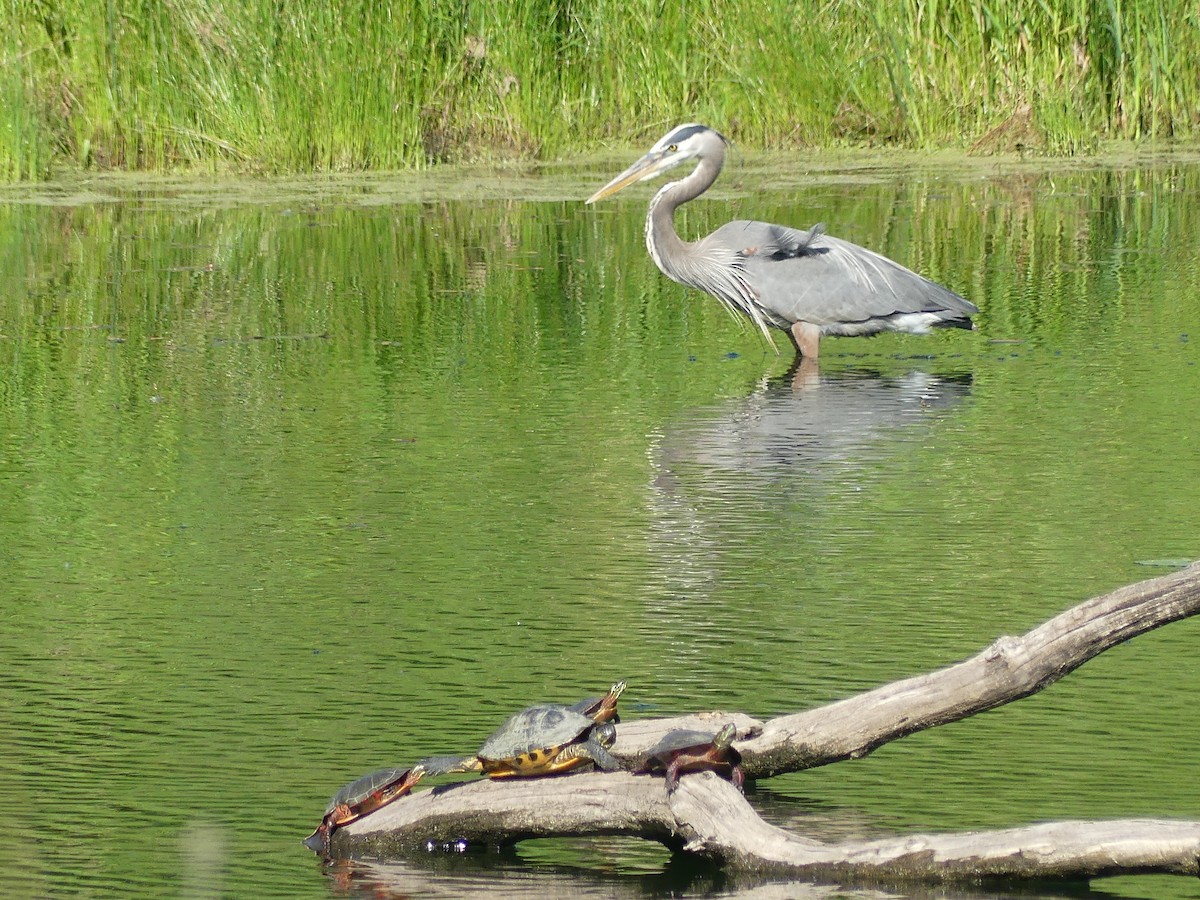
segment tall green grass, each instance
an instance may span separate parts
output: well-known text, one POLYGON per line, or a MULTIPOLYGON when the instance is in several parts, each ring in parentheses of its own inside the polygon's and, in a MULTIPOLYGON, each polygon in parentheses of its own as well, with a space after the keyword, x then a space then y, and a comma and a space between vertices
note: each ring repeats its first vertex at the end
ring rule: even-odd
POLYGON ((694 1, 686 4, 644 0, 421 0, 385 3, 368 0, 8 0, 0 9, 0 178, 44 177, 56 166, 225 169, 265 172, 394 168, 481 157, 543 158, 588 149, 605 140, 643 141, 679 121, 706 120, 750 146, 897 144, 1077 152, 1108 138, 1194 137, 1200 127, 1200 8, 1191 0, 1013 0, 1003 3, 968 3, 961 0, 694 1))

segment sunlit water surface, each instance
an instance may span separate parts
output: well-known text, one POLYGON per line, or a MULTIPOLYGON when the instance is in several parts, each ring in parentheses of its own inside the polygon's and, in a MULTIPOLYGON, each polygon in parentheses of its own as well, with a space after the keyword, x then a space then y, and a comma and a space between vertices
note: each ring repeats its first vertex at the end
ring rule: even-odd
MULTIPOLYGON (((509 711, 538 700, 572 700, 627 678, 626 718, 722 707, 764 716, 805 709, 967 657, 1001 635, 1024 632, 1078 601, 1200 556, 1200 169, 1163 163, 1142 168, 988 178, 877 170, 805 180, 803 169, 746 166, 681 222, 693 235, 735 216, 828 226, 954 287, 981 306, 978 332, 826 342, 819 377, 801 373, 711 300, 664 280, 640 242, 645 193, 586 209, 587 180, 576 171, 526 179, 495 200, 396 200, 379 179, 338 191, 221 198, 175 186, 96 186, 0 204, 0 801, 9 814, 0 878, 15 895, 317 897, 330 895, 697 896, 751 887, 629 839, 528 843, 510 852, 323 865, 301 845, 335 788, 364 772, 436 752, 471 751, 509 711)), ((750 797, 773 820, 819 838, 1003 826, 1067 817, 1199 816, 1200 622, 1180 622, 1115 649, 1035 698, 886 746, 867 759, 761 782, 750 797)), ((1194 881, 1155 877, 1094 883, 1103 897, 1200 897, 1194 881)), ((828 896, 794 885, 789 896, 828 896)))

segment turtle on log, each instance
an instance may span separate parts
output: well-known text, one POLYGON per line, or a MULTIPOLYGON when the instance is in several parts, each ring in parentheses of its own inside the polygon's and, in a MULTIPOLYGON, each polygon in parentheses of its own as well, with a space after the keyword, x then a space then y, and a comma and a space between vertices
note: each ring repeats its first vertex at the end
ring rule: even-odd
POLYGON ((325 852, 328 848, 331 835, 339 828, 365 816, 410 793, 412 789, 429 770, 425 764, 419 763, 407 769, 385 768, 365 775, 341 788, 329 802, 322 820, 314 832, 303 841, 304 845, 317 852, 325 852))
POLYGON ((730 780, 741 791, 745 776, 740 766, 741 754, 731 745, 736 735, 736 725, 731 722, 726 724, 715 734, 695 730, 679 729, 667 733, 640 761, 634 771, 641 773, 665 772, 667 792, 675 790, 680 774, 699 771, 712 771, 730 780))
POLYGON ((474 756, 465 757, 441 771, 479 772, 493 778, 516 777, 532 777, 565 773, 590 763, 603 770, 621 769, 620 762, 608 751, 616 739, 617 700, 626 687, 626 682, 615 683, 605 697, 584 699, 573 705, 541 704, 528 707, 513 715, 488 738, 474 756))

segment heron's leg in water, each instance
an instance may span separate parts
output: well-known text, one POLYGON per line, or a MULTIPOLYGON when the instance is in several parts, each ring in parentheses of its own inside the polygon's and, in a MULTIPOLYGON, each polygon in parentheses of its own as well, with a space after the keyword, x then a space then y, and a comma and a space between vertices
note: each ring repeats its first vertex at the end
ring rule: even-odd
POLYGON ((804 358, 817 360, 819 353, 819 346, 820 330, 819 326, 797 320, 790 328, 789 333, 797 350, 804 358))

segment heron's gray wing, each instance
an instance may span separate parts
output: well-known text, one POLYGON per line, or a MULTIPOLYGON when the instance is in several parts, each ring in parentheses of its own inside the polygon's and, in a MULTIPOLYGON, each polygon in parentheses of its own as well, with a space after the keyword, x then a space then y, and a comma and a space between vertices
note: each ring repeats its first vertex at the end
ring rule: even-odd
POLYGON ((745 280, 769 315, 789 323, 802 320, 818 325, 866 321, 907 313, 932 312, 950 319, 976 314, 977 308, 957 294, 868 249, 825 234, 823 224, 806 231, 755 221, 734 221, 722 227, 705 238, 737 251, 745 280))

